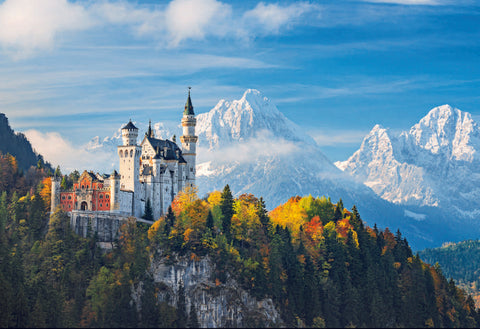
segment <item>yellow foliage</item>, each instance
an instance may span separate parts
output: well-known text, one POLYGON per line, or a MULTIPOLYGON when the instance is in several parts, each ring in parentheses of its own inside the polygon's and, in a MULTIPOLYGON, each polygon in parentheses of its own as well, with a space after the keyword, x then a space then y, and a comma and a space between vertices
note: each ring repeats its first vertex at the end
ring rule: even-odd
POLYGON ((300 198, 291 198, 284 204, 279 206, 273 210, 269 213, 271 220, 274 224, 280 225, 284 227, 288 227, 292 233, 297 234, 300 226, 304 224, 308 219, 307 213, 304 208, 300 206, 299 202, 300 198))
POLYGON ((48 177, 42 180, 42 187, 39 193, 43 200, 45 205, 49 210, 51 202, 51 179, 52 178, 48 177))
POLYGON ((178 218, 183 211, 185 210, 186 206, 190 204, 199 199, 197 194, 198 190, 198 188, 194 186, 187 186, 184 190, 179 192, 172 203, 172 209, 176 217, 178 218))
POLYGON ((148 230, 148 238, 149 240, 153 240, 157 233, 163 220, 163 216, 162 218, 154 222, 148 230))
POLYGON ((221 194, 223 194, 219 191, 215 191, 211 193, 210 193, 207 200, 211 208, 212 207, 213 207, 220 204, 221 200, 221 194))
POLYGON ((187 228, 184 233, 184 241, 187 242, 191 240, 191 237, 194 231, 193 229, 189 228, 187 228))

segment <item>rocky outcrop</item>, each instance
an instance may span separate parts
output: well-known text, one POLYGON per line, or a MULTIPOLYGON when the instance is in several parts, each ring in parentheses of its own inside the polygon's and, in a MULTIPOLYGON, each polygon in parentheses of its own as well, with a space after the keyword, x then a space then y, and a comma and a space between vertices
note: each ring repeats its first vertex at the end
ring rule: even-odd
POLYGON ((225 284, 213 281, 215 265, 208 256, 200 258, 196 257, 176 257, 168 259, 160 255, 152 259, 151 268, 152 275, 160 291, 157 297, 162 301, 167 302, 171 305, 175 306, 178 300, 180 283, 184 286, 187 312, 194 303, 201 327, 207 328, 230 327, 263 327, 278 326, 282 324, 282 320, 271 299, 258 300, 250 295, 246 290, 242 289, 236 281, 230 277, 225 284))

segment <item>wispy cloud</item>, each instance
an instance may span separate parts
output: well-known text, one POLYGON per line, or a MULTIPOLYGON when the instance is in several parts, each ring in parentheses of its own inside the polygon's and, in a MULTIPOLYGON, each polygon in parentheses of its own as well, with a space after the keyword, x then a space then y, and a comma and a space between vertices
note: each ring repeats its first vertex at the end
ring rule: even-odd
POLYGON ((358 130, 327 130, 323 129, 321 130, 317 130, 309 131, 309 135, 311 135, 319 146, 342 146, 346 145, 359 144, 368 133, 368 131, 358 130))
POLYGON ((299 20, 308 13, 313 15, 314 20, 320 19, 321 9, 319 5, 303 2, 299 2, 284 6, 276 4, 266 4, 263 2, 259 2, 255 8, 246 12, 245 13, 243 18, 251 32, 260 29, 261 33, 268 34, 277 34, 283 29, 288 28, 296 24, 301 25, 306 23, 299 20))
POLYGON ((436 0, 364 0, 365 2, 382 3, 388 3, 406 5, 438 5, 443 4, 441 3, 446 1, 436 0))
POLYGON ((52 49, 57 41, 65 33, 93 29, 99 34, 108 34, 109 27, 125 26, 137 37, 153 39, 161 47, 174 48, 186 45, 187 40, 203 40, 208 38, 251 39, 258 35, 277 34, 296 25, 304 25, 311 20, 300 19, 319 12, 319 6, 303 2, 287 5, 258 3, 253 9, 234 12, 231 5, 217 0, 173 0, 163 6, 148 5, 123 1, 102 0, 81 2, 70 2, 66 0, 7 0, 0 4, 0 44, 5 51, 16 58, 24 58, 34 55, 37 51, 52 49))
POLYGON ((305 146, 278 137, 274 137, 271 132, 264 130, 266 131, 260 131, 253 137, 247 140, 243 140, 218 149, 211 150, 207 148, 200 147, 198 150, 198 163, 212 161, 218 164, 227 163, 251 163, 266 157, 270 158, 274 157, 289 156, 296 152, 303 151, 305 146))
POLYGON ((53 46, 55 40, 62 32, 83 30, 92 26, 93 22, 90 17, 85 8, 78 4, 71 3, 66 0, 7 0, 0 4, 0 43, 6 52, 16 59, 29 57, 33 52, 50 48, 53 46))
POLYGON ((29 130, 24 133, 35 150, 44 156, 46 160, 55 166, 59 164, 64 173, 77 169, 100 170, 109 172, 117 165, 115 156, 109 153, 91 151, 87 151, 84 146, 76 147, 68 140, 62 137, 59 133, 53 132, 43 133, 36 130, 29 130))

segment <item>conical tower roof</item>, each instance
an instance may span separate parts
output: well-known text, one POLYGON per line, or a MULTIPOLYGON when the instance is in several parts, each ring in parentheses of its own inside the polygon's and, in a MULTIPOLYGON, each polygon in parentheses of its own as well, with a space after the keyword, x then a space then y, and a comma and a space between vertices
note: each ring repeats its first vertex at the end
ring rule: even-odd
POLYGON ((188 96, 187 102, 186 102, 185 106, 184 115, 194 115, 194 110, 191 99, 190 95, 190 91, 191 87, 189 87, 188 96))
POLYGON ((131 129, 138 130, 138 129, 132 122, 130 118, 129 124, 128 122, 122 129, 122 130, 124 129, 128 129, 126 130, 131 129))

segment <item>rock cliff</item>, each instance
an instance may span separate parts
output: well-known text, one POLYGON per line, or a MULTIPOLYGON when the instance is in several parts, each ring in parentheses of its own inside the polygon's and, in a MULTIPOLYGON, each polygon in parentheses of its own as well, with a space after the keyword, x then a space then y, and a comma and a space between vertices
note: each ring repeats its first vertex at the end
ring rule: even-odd
POLYGON ((204 257, 180 257, 176 256, 172 259, 165 258, 161 253, 152 259, 151 272, 159 291, 158 298, 163 301, 175 306, 179 296, 179 288, 182 283, 185 291, 186 308, 188 312, 193 302, 197 311, 197 316, 201 327, 213 328, 224 327, 265 327, 278 326, 283 323, 278 312, 270 298, 259 300, 249 295, 233 278, 228 278, 226 283, 216 282, 212 279, 214 275, 215 265, 208 256, 204 257))

